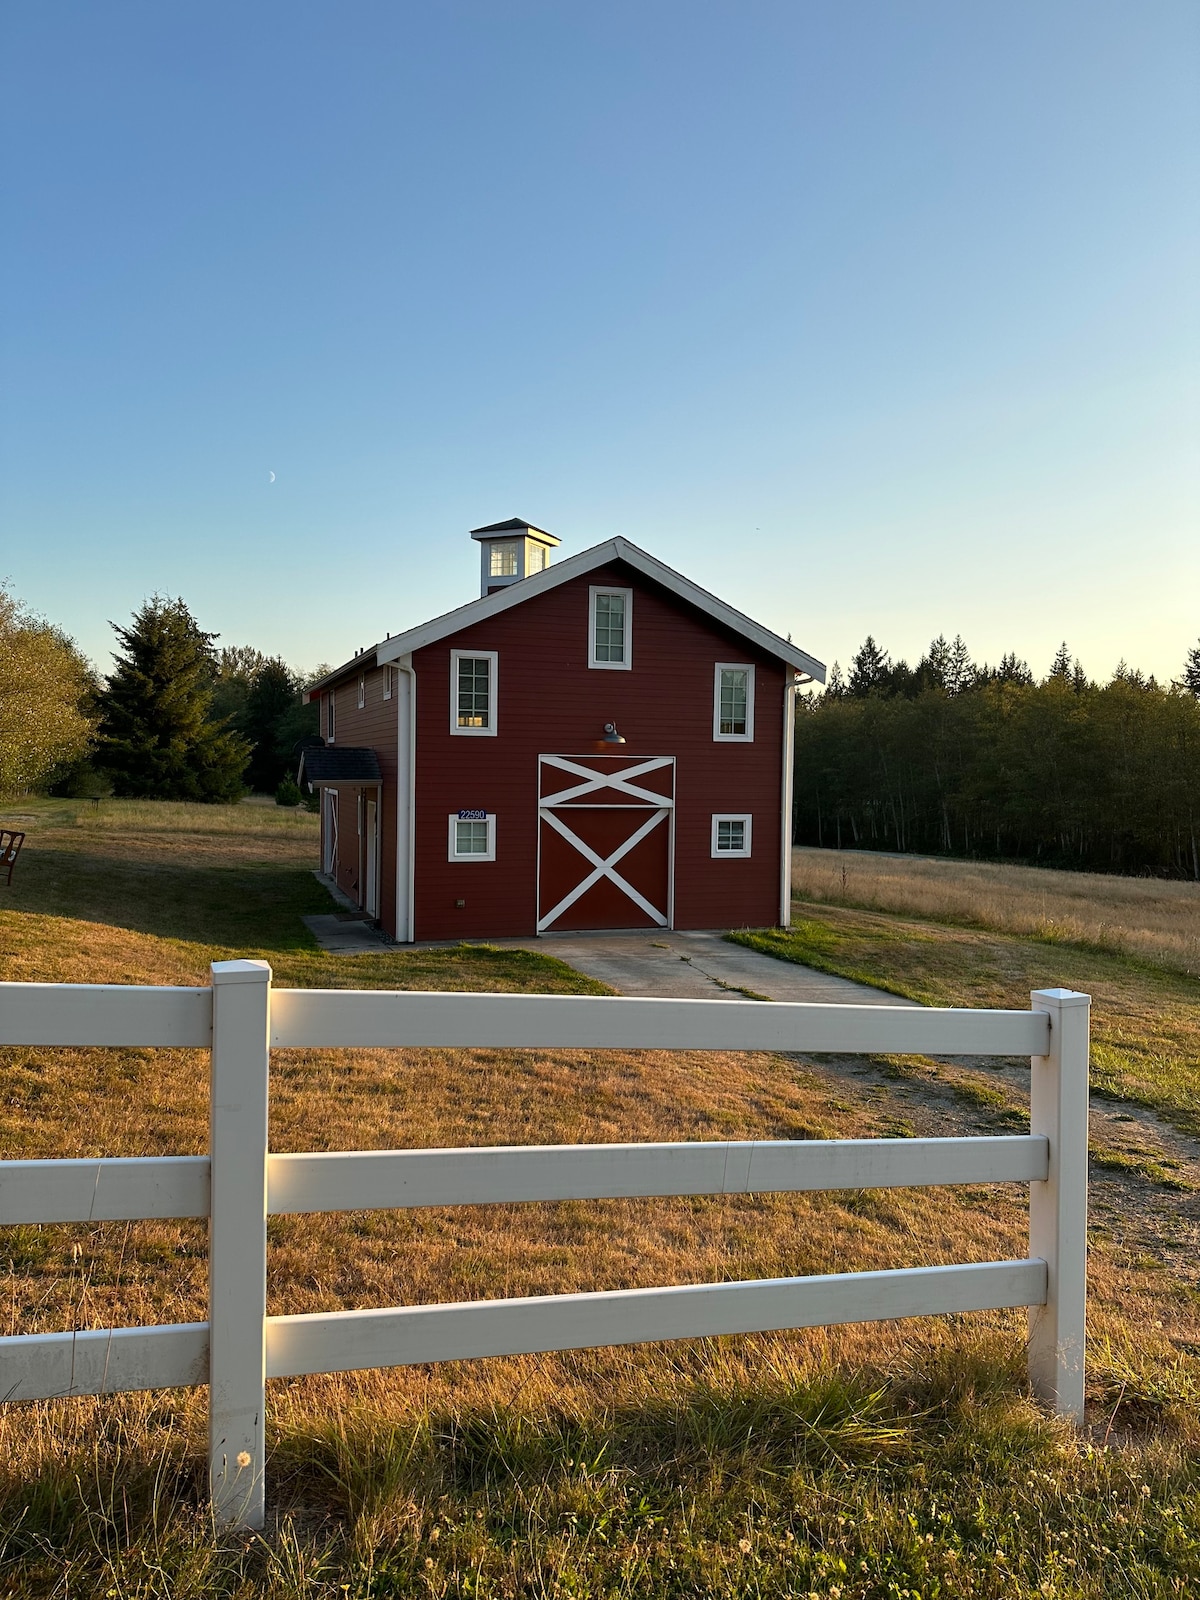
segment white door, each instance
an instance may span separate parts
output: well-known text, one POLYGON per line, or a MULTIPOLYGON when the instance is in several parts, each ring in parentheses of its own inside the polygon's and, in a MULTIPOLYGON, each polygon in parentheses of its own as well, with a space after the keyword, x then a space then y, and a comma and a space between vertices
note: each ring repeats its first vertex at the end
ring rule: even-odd
POLYGON ((368 797, 365 803, 365 873, 366 877, 364 907, 371 917, 378 917, 378 841, 377 822, 378 808, 377 797, 368 797))
POLYGON ((327 789, 323 790, 325 801, 325 848, 324 871, 326 875, 336 878, 338 850, 338 797, 336 789, 327 789))

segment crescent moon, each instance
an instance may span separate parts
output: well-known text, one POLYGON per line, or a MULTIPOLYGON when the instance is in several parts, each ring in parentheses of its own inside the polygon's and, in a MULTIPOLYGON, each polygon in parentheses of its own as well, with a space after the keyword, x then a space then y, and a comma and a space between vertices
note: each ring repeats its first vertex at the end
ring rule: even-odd
POLYGON ((273 484, 276 480, 276 475, 273 471, 269 471, 269 481, 273 484))

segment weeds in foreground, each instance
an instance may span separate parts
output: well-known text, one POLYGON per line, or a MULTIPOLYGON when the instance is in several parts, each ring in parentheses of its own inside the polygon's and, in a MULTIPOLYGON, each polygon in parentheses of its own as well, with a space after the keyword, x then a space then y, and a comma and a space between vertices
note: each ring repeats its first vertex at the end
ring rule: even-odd
POLYGON ((837 1363, 776 1338, 712 1341, 656 1352, 654 1381, 635 1357, 577 1356, 570 1365, 496 1361, 458 1393, 451 1368, 435 1379, 406 1374, 384 1415, 378 1378, 334 1412, 321 1384, 292 1385, 274 1397, 271 1523, 262 1536, 217 1536, 200 1510, 199 1408, 166 1396, 70 1402, 67 1428, 42 1409, 0 1476, 0 1582, 6 1595, 182 1597, 319 1596, 623 1597, 670 1596, 1012 1600, 1189 1596, 1200 1582, 1200 1461, 1194 1376, 1159 1374, 1150 1386, 1133 1356, 1104 1375, 1116 1406, 1082 1439, 1046 1419, 1022 1396, 1020 1341, 957 1331, 913 1346, 889 1367, 837 1363))

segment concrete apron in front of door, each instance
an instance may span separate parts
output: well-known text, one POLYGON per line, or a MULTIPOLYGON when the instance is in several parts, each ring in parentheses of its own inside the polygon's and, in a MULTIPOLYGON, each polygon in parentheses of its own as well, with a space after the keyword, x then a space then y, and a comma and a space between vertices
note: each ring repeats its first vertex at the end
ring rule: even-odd
POLYGON ((624 996, 745 1000, 749 998, 816 1003, 907 1005, 912 1003, 855 982, 781 960, 726 941, 720 931, 679 932, 649 928, 645 931, 549 933, 531 939, 498 939, 490 942, 502 947, 522 948, 556 957, 586 975, 604 982, 624 996))

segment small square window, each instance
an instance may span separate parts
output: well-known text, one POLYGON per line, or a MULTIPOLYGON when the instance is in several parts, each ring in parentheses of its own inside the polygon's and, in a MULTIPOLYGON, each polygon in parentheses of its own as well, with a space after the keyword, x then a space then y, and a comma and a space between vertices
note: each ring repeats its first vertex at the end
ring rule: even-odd
POLYGON ((491 545, 490 556, 490 576, 495 577, 515 577, 518 571, 518 552, 516 543, 499 543, 491 545))
POLYGON ((612 589, 592 588, 590 592, 589 641, 589 667, 625 670, 631 669, 631 633, 632 591, 628 589, 612 589))
POLYGON ((753 742, 754 692, 755 669, 752 664, 719 663, 715 665, 713 723, 713 736, 716 741, 753 742))
POLYGON ((712 857, 749 858, 751 854, 752 814, 713 814, 712 819, 711 851, 712 857))
POLYGON ((450 696, 450 724, 452 734, 493 735, 497 732, 497 707, 496 702, 498 657, 496 652, 451 651, 450 696))
POLYGON ((496 815, 480 811, 464 811, 449 815, 449 860, 453 862, 495 861, 496 815))

